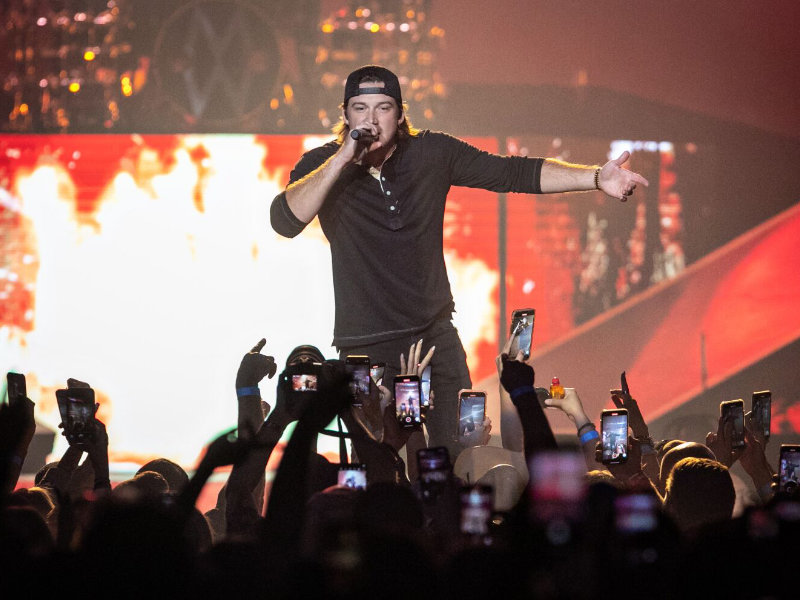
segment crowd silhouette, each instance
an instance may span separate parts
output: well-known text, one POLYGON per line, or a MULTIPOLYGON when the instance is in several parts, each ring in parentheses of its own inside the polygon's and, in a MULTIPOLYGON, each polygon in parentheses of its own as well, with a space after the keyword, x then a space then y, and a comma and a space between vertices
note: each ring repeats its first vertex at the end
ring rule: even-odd
MULTIPOLYGON (((192 475, 166 457, 148 462, 130 479, 111 485, 105 424, 92 416, 88 432, 72 436, 68 422, 63 424, 69 445, 61 459, 42 467, 30 488, 19 487, 20 470, 35 430, 34 405, 27 397, 14 397, 0 407, 0 574, 5 598, 20 590, 41 596, 147 598, 479 598, 593 598, 599 595, 652 598, 797 598, 794 553, 798 548, 800 507, 792 459, 786 461, 792 473, 782 481, 764 455, 769 438, 746 417, 743 447, 734 446, 733 420, 720 416, 719 427, 704 440, 653 440, 636 401, 625 389, 611 392, 614 404, 628 413, 627 460, 603 463, 596 423, 585 411, 576 390, 567 387, 563 398, 538 399, 532 360, 508 355, 511 339, 497 359, 502 409, 502 448, 490 445, 491 422, 463 434, 460 455, 425 446, 424 421, 407 428, 401 424, 390 386, 371 384, 367 401, 354 406, 348 371, 341 360, 326 360, 315 346, 297 346, 278 377, 274 408, 262 401, 259 387, 276 374, 276 361, 264 353, 265 339, 243 356, 235 381, 238 426, 210 442, 192 475), (316 452, 317 435, 324 430, 339 437, 341 462, 364 465, 367 488, 337 484, 339 466, 316 452), (734 518, 736 494, 728 467, 738 460, 751 479, 760 499, 734 518), (215 468, 233 466, 215 507, 203 514, 196 508, 198 497, 215 468), (547 408, 563 411, 577 427, 573 444, 558 444, 545 415, 547 408), (268 494, 264 492, 266 463, 291 423, 295 423, 268 494), (295 386, 293 377, 302 377, 306 385, 295 386)), ((433 355, 417 343, 401 359, 403 375, 421 375, 433 355)), ((61 396, 89 397, 89 384, 70 378, 61 396)))

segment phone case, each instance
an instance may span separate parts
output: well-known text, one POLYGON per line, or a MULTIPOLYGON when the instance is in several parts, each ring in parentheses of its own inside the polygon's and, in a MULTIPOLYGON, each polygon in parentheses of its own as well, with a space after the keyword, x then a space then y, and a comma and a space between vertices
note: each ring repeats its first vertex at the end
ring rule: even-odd
POLYGON ((486 398, 486 394, 482 392, 467 390, 462 390, 459 394, 459 419, 458 436, 468 435, 477 430, 482 430, 485 418, 486 398))
POLYGON ((735 448, 739 448, 745 446, 744 429, 744 401, 738 398, 737 400, 725 401, 720 404, 721 416, 725 419, 731 419, 733 423, 731 446, 735 448))
POLYGON ((602 410, 601 418, 602 462, 605 464, 619 464, 627 461, 629 451, 628 444, 628 413, 626 409, 602 410))
POLYGON ((396 376, 394 382, 394 388, 396 415, 397 420, 402 427, 409 428, 414 427, 421 424, 421 405, 420 401, 421 391, 419 376, 396 376))

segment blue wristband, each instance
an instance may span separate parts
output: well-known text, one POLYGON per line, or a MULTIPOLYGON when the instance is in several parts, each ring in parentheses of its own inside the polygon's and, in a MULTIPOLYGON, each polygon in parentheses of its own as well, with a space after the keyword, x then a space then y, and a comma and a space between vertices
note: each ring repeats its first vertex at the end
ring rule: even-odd
POLYGON ((237 397, 240 398, 250 396, 256 396, 261 397, 259 386, 252 386, 248 387, 237 388, 236 391, 237 397))
POLYGON ((581 443, 584 444, 594 439, 598 439, 600 434, 594 429, 593 429, 583 434, 579 437, 581 443))
POLYGON ((512 400, 516 400, 520 396, 529 393, 535 393, 535 389, 531 384, 526 386, 522 386, 517 388, 510 392, 510 397, 511 395, 512 400))

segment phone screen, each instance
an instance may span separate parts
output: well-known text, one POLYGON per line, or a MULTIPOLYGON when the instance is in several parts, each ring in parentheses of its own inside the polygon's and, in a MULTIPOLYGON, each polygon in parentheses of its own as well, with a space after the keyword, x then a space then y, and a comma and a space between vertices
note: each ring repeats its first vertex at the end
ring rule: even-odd
POLYGON ((371 364, 370 371, 370 375, 372 379, 376 386, 382 385, 384 374, 385 368, 385 364, 386 363, 382 362, 371 364))
POLYGON ((485 392, 466 390, 459 393, 459 436, 471 434, 477 430, 482 430, 485 417, 485 412, 486 396, 485 392))
POLYGON ((491 486, 481 485, 476 486, 462 490, 460 495, 461 503, 461 532, 465 534, 474 535, 485 535, 488 533, 489 521, 491 518, 493 507, 493 491, 491 486))
POLYGON ((767 390, 764 391, 754 392, 752 396, 752 418, 754 426, 759 428, 765 438, 770 437, 771 421, 771 392, 767 390))
POLYGON ((655 495, 646 493, 631 493, 617 496, 614 501, 615 524, 617 531, 629 535, 653 531, 657 528, 659 503, 655 495))
POLYGON ((421 378, 421 397, 422 407, 426 408, 430 406, 430 398, 431 382, 430 378, 431 374, 431 367, 429 364, 423 371, 421 378))
POLYGON ((27 397, 26 380, 23 374, 8 372, 7 375, 7 383, 8 399, 9 405, 14 406, 23 399, 27 397))
POLYGON ((356 489, 365 489, 367 486, 367 482, 366 467, 363 465, 343 465, 339 467, 337 483, 339 485, 356 489))
POLYGON ((316 374, 293 374, 291 377, 291 389, 295 392, 313 392, 317 391, 318 379, 316 374))
POLYGON ((419 376, 397 376, 394 381, 394 391, 396 410, 396 416, 401 426, 406 427, 413 427, 421 423, 420 399, 421 393, 419 376))
POLYGON ((370 387, 370 361, 368 356, 362 355, 346 356, 345 363, 346 369, 352 378, 350 385, 354 405, 362 405, 369 399, 370 387))
POLYGON ((423 481, 444 480, 451 469, 449 453, 446 447, 435 447, 431 448, 422 448, 417 451, 418 470, 420 477, 423 481))
POLYGON ((528 359, 530 355, 532 343, 532 338, 535 316, 535 310, 531 308, 527 309, 520 309, 513 311, 512 316, 510 332, 514 337, 512 341, 509 356, 514 358, 521 349, 525 357, 523 358, 528 359))
POLYGON ((531 457, 528 465, 530 476, 529 492, 531 516, 536 520, 546 522, 554 519, 575 518, 580 514, 585 494, 585 484, 586 464, 582 454, 571 450, 550 450, 538 452, 531 457))
POLYGON ((780 447, 779 470, 779 490, 785 492, 792 494, 797 493, 798 479, 800 476, 800 445, 790 444, 785 444, 780 447))
POLYGON ((731 443, 732 447, 737 448, 745 446, 744 427, 744 404, 743 400, 739 399, 730 401, 722 402, 720 406, 721 410, 721 415, 725 421, 732 421, 731 438, 731 443))
POLYGON ((64 429, 65 434, 70 441, 82 441, 90 438, 93 432, 92 421, 95 412, 94 399, 94 391, 90 388, 80 388, 78 389, 57 390, 56 393, 58 406, 64 429))
POLYGON ((420 490, 423 500, 429 500, 437 498, 445 488, 453 468, 450 463, 449 453, 446 447, 433 447, 431 448, 422 448, 417 451, 417 456, 420 490))
POLYGON ((627 410, 621 409, 604 410, 601 414, 602 463, 607 464, 618 464, 626 461, 628 457, 628 417, 627 410))

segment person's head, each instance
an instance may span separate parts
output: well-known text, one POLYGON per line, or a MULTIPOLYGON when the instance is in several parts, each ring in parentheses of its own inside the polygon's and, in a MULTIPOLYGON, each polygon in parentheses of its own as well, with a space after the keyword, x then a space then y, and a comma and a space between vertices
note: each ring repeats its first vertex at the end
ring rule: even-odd
POLYGON ((680 460, 691 457, 715 460, 717 459, 711 450, 703 444, 692 442, 683 442, 673 446, 663 456, 661 460, 659 479, 665 485, 671 471, 680 460))
POLYGON ((321 363, 325 361, 325 358, 319 349, 312 345, 301 345, 294 348, 287 357, 286 366, 295 365, 305 363, 321 363))
POLYGON ((113 489, 112 494, 115 498, 131 501, 137 501, 145 499, 153 499, 158 498, 169 492, 169 485, 166 479, 159 473, 151 471, 138 472, 134 477, 119 484, 113 489))
POLYGON ((661 440, 655 443, 654 448, 656 452, 658 462, 660 464, 663 458, 664 454, 671 449, 684 442, 683 440, 673 439, 664 439, 666 440, 661 440))
POLYGON ((174 462, 165 458, 157 458, 143 465, 136 473, 136 475, 146 472, 154 472, 160 474, 167 482, 170 493, 179 493, 189 481, 188 475, 184 469, 174 462))
POLYGON ((477 480, 476 485, 489 485, 493 491, 493 505, 496 511, 510 511, 518 502, 525 488, 527 482, 520 472, 513 466, 509 464, 497 464, 491 468, 477 480))
POLYGON ((672 518, 682 532, 688 532, 706 525, 730 519, 735 503, 735 492, 732 479, 726 466, 713 459, 689 457, 681 460, 673 467, 667 480, 664 502, 664 509, 672 518))
POLYGON ((399 81, 396 75, 386 68, 375 65, 368 65, 351 72, 346 81, 341 120, 334 126, 333 131, 337 136, 337 140, 342 143, 351 130, 368 123, 374 124, 378 130, 378 139, 384 147, 391 145, 396 139, 416 135, 418 131, 413 128, 406 115, 406 107, 403 102, 399 81))

